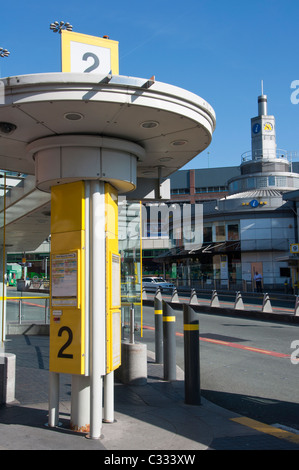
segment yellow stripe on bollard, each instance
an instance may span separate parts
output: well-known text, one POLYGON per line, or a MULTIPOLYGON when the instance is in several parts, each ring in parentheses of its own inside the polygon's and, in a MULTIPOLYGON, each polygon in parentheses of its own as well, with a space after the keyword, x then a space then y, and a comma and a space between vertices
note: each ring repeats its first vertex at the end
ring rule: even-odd
POLYGON ((174 322, 176 321, 176 317, 174 316, 163 316, 163 321, 166 322, 174 322))
POLYGON ((162 315, 163 314, 163 310, 155 310, 154 313, 155 311, 155 315, 162 315))
POLYGON ((197 324, 184 324, 184 330, 186 331, 190 331, 199 330, 199 325, 197 324))

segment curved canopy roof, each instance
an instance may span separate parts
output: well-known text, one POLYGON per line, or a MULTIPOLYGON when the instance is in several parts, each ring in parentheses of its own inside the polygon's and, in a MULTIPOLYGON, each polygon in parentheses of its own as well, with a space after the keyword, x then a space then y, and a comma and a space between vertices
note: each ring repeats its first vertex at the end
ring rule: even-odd
POLYGON ((52 73, 20 76, 1 79, 0 100, 0 168, 4 170, 12 170, 34 175, 35 171, 33 157, 27 149, 27 145, 41 138, 66 134, 107 136, 125 139, 140 144, 145 150, 145 157, 138 160, 137 175, 143 177, 152 177, 157 174, 157 167, 161 168, 160 176, 166 177, 184 165, 210 145, 216 123, 214 110, 204 99, 190 92, 171 85, 139 78, 120 76, 108 76, 79 73, 52 73))

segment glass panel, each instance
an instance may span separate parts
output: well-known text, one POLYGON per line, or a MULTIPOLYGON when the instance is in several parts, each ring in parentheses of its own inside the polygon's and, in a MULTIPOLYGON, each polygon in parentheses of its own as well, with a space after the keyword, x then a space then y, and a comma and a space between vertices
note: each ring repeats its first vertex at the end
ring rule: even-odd
POLYGON ((257 188, 267 187, 267 182, 268 184, 267 177, 258 177, 257 180, 257 188))
POLYGON ((224 223, 222 224, 215 224, 215 241, 225 241, 225 227, 224 223))
POLYGON ((141 256, 141 204, 138 202, 132 202, 128 201, 123 197, 119 197, 119 252, 121 256, 121 294, 122 316, 122 338, 128 338, 130 333, 129 329, 130 325, 130 309, 132 305, 134 306, 135 326, 135 337, 142 334, 142 313, 141 290, 142 261, 141 256))
POLYGON ((228 224, 227 227, 227 240, 239 240, 239 229, 238 224, 228 224))
POLYGON ((203 229, 203 242, 212 242, 212 226, 204 226, 203 229))
POLYGON ((287 186, 286 179, 286 177, 282 176, 278 176, 276 177, 277 185, 278 187, 282 187, 287 186))
POLYGON ((256 183, 255 182, 255 178, 249 178, 245 181, 247 181, 247 188, 250 189, 254 188, 256 183))
POLYGON ((10 191, 14 192, 14 190, 18 185, 23 186, 26 175, 24 174, 12 172, 0 172, 0 244, 1 248, 0 267, 0 275, 1 295, 0 308, 1 312, 0 329, 1 330, 2 313, 4 305, 5 313, 6 323, 49 323, 49 295, 46 293, 49 288, 49 282, 47 278, 47 274, 49 266, 49 250, 42 253, 33 252, 29 253, 14 252, 14 247, 10 248, 9 240, 4 229, 4 223, 5 215, 3 209, 5 202, 6 196, 10 191), (3 245, 8 246, 8 254, 6 248, 5 291, 5 300, 2 295, 3 272, 3 245))

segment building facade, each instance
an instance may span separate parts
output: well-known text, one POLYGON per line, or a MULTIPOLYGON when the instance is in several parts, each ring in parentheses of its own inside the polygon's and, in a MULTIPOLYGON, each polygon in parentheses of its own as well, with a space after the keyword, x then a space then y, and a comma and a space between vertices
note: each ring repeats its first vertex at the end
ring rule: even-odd
POLYGON ((160 274, 176 280, 177 284, 199 287, 251 290, 255 289, 254 275, 258 271, 262 276, 264 289, 292 290, 298 280, 298 269, 292 269, 288 260, 291 245, 298 242, 297 215, 293 201, 283 197, 289 192, 299 188, 299 164, 290 162, 288 152, 277 148, 275 117, 268 114, 267 96, 263 94, 258 97, 258 113, 251 121, 251 151, 242 154, 240 167, 230 167, 207 169, 181 170, 171 176, 171 203, 180 204, 189 203, 203 205, 203 232, 202 245, 196 249, 187 250, 182 246, 170 244, 169 249, 159 254, 153 253, 153 259, 160 274))

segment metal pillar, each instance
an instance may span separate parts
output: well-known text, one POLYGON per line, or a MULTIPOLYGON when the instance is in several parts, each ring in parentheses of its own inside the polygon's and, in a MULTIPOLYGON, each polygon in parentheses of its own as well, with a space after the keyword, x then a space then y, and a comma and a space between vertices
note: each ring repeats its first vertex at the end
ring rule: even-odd
POLYGON ((162 300, 162 296, 159 288, 156 292, 154 300, 155 327, 155 363, 163 363, 163 317, 162 300))
POLYGON ((99 439, 101 436, 102 424, 102 397, 103 375, 105 375, 105 349, 103 346, 105 343, 105 332, 106 328, 105 321, 105 261, 106 257, 105 248, 105 198, 104 183, 97 181, 92 181, 90 185, 91 205, 91 219, 90 264, 91 280, 90 284, 91 290, 91 319, 90 323, 91 363, 90 377, 91 375, 90 394, 90 439, 99 439))
POLYGON ((200 386, 200 373, 199 350, 199 321, 198 316, 190 306, 184 303, 183 307, 184 329, 184 353, 185 375, 185 404, 197 405, 201 405, 200 386))
POLYGON ((49 371, 49 408, 48 423, 49 427, 54 427, 58 425, 59 417, 59 373, 49 371))
POLYGON ((135 319, 135 316, 134 305, 132 302, 130 309, 130 343, 133 344, 134 344, 135 340, 134 339, 135 319))
MULTIPOLYGON (((0 254, 2 257, 2 263, 0 263, 0 298, 1 296, 0 305, 0 342, 6 342, 6 274, 5 276, 6 268, 6 262, 7 262, 6 258, 5 239, 5 235, 3 235, 4 238, 3 243, 5 248, 0 249, 0 254)), ((5 220, 4 222, 4 234, 5 232, 5 220)), ((4 213, 5 215, 5 210, 4 213)))
POLYGON ((104 415, 103 422, 108 423, 113 423, 114 421, 114 371, 111 372, 105 375, 104 380, 104 415))
POLYGON ((164 361, 164 380, 172 381, 176 380, 176 349, 175 330, 175 326, 176 318, 174 314, 173 310, 170 305, 163 301, 163 339, 164 361))
POLYGON ((89 432, 90 412, 90 378, 88 377, 76 375, 72 375, 71 407, 71 429, 78 432, 89 432))

